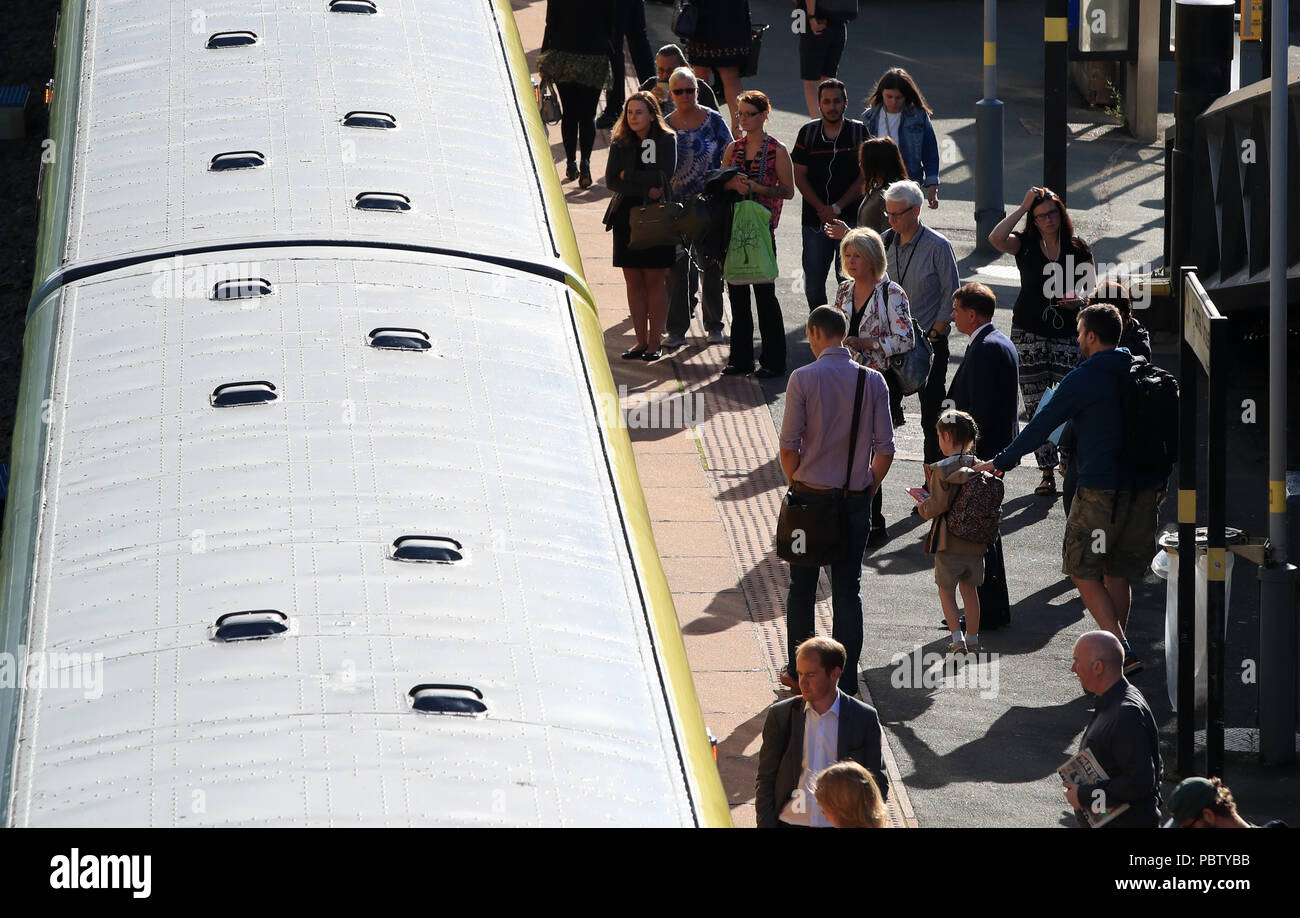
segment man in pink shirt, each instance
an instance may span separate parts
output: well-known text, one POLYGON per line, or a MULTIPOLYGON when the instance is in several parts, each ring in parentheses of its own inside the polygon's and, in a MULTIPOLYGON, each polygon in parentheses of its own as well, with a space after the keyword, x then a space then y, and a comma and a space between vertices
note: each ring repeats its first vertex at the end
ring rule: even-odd
MULTIPOLYGON (((848 327, 841 311, 822 305, 811 312, 806 330, 815 362, 798 369, 790 376, 780 439, 780 462, 790 486, 811 502, 834 501, 843 493, 848 521, 849 548, 842 561, 831 565, 833 618, 832 637, 846 648, 847 662, 839 679, 839 689, 850 696, 858 693, 857 675, 863 636, 863 622, 860 589, 862 562, 869 533, 872 498, 893 461, 894 447, 887 383, 879 372, 857 364, 842 343, 848 327), (855 397, 859 374, 866 374, 853 467, 848 468, 855 397)), ((814 633, 814 603, 820 567, 792 564, 786 616, 790 662, 780 676, 782 683, 796 689, 795 648, 814 633)))

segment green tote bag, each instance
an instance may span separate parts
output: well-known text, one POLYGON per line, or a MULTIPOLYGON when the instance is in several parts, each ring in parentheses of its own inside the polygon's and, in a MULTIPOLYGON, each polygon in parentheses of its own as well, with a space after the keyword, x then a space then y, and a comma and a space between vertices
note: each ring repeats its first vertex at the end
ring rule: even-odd
POLYGON ((739 202, 733 207, 731 235, 724 263, 723 279, 732 284, 750 284, 771 282, 778 274, 775 252, 770 231, 771 213, 767 208, 753 200, 748 199, 739 202))

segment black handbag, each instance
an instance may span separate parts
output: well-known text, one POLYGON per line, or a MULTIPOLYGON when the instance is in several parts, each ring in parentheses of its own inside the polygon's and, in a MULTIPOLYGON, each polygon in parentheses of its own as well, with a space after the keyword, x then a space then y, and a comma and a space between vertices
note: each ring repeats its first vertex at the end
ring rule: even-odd
POLYGON ((766 24, 753 24, 751 32, 751 39, 748 51, 740 69, 740 76, 744 78, 756 76, 758 72, 759 62, 763 36, 770 26, 766 24))
POLYGON ((683 205, 671 201, 668 185, 661 172, 660 177, 663 194, 658 201, 647 200, 640 205, 632 208, 629 214, 630 235, 628 245, 629 250, 639 250, 662 246, 676 246, 679 242, 680 236, 676 226, 683 213, 683 205))
POLYGON ((915 344, 913 348, 900 354, 892 355, 889 359, 889 369, 895 373, 903 396, 912 395, 924 388, 931 369, 933 358, 933 347, 926 332, 922 330, 914 318, 912 321, 915 344))
POLYGON ((671 31, 683 40, 693 40, 698 27, 698 7, 695 0, 677 0, 671 25, 671 31))
POLYGON ((815 16, 837 22, 847 22, 856 18, 859 11, 859 0, 818 0, 816 6, 817 12, 815 16))
POLYGON ((822 566, 842 561, 849 547, 847 512, 845 502, 852 472, 867 374, 865 368, 859 367, 850 437, 850 445, 845 487, 834 493, 833 500, 808 501, 807 496, 790 488, 784 497, 778 521, 776 543, 778 556, 792 565, 822 566))

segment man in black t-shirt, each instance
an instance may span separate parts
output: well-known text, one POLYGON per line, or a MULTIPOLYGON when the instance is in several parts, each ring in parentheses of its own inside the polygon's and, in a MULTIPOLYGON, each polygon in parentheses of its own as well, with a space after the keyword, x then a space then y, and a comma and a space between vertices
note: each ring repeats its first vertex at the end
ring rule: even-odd
POLYGON ((858 151, 867 134, 863 122, 843 117, 848 100, 845 84, 837 79, 827 79, 818 84, 818 102, 822 117, 805 124, 800 130, 791 154, 795 183, 803 198, 802 223, 804 284, 809 310, 828 303, 825 286, 830 265, 834 262, 837 281, 844 279, 839 265, 838 242, 825 235, 824 226, 837 218, 855 227, 857 207, 862 195, 863 176, 860 169, 858 151))

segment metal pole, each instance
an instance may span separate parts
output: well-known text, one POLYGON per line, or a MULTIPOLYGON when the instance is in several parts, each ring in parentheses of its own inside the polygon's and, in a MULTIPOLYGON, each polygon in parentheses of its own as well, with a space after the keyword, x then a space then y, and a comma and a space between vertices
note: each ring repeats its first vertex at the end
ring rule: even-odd
POLYGON ((1226 382, 1224 368, 1226 318, 1210 319, 1210 365, 1207 369, 1209 390, 1207 503, 1208 530, 1206 637, 1207 657, 1206 775, 1224 778, 1224 687, 1226 610, 1225 606, 1226 446, 1226 382))
POLYGON ((975 218, 977 228, 976 251, 982 254, 993 254, 997 252, 987 240, 994 227, 1005 217, 1003 176, 1004 158, 1003 104, 997 97, 997 72, 996 61, 997 33, 996 16, 997 0, 984 0, 984 39, 983 50, 984 98, 976 104, 975 218))
POLYGON ((1184 266, 1177 274, 1176 301, 1179 305, 1180 337, 1179 462, 1178 520, 1179 548, 1179 566, 1177 586, 1178 626, 1178 667, 1176 676, 1177 718, 1177 774, 1184 778, 1196 774, 1194 736, 1196 725, 1194 681, 1195 663, 1195 564, 1197 556, 1195 547, 1197 446, 1196 409, 1201 366, 1187 338, 1187 310, 1191 307, 1188 277, 1196 269, 1184 266))
POLYGON ((1272 0, 1269 165, 1270 197, 1269 456, 1269 564, 1261 572, 1261 638, 1260 695, 1261 757, 1266 763, 1277 764, 1293 762, 1296 712, 1295 610, 1296 594, 1296 568, 1289 564, 1286 518, 1287 371, 1287 211, 1288 56, 1289 10, 1286 0, 1272 0))
POLYGON ((1068 0, 1045 0, 1044 33, 1044 143, 1043 184, 1055 192, 1063 201, 1067 199, 1067 126, 1066 117, 1068 73, 1067 45, 1068 39, 1068 0))

